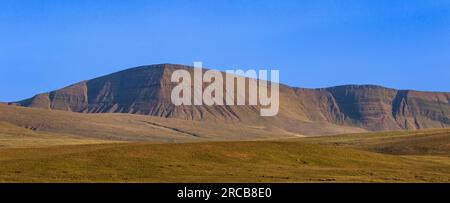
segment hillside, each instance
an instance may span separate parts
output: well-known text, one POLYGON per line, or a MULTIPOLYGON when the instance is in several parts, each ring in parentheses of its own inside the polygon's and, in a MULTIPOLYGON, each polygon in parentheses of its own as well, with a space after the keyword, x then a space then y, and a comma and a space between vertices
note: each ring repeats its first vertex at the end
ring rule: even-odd
POLYGON ((351 85, 317 89, 294 88, 284 85, 280 85, 280 113, 275 117, 268 117, 264 118, 259 116, 259 106, 175 106, 171 103, 170 96, 171 90, 176 84, 170 82, 171 73, 181 68, 192 72, 192 68, 187 66, 168 64, 157 65, 137 67, 90 80, 81 82, 62 89, 38 95, 22 101, 9 103, 11 105, 86 113, 125 113, 143 115, 149 115, 164 118, 174 118, 184 120, 222 122, 235 121, 249 125, 272 125, 293 133, 307 135, 324 135, 356 132, 360 132, 364 129, 373 131, 411 129, 440 128, 450 127, 450 93, 424 92, 405 90, 398 90, 370 85, 351 85))
MULTIPOLYGON (((426 129, 428 130, 411 131, 377 132, 354 134, 330 136, 316 137, 312 137, 305 139, 300 139, 303 141, 308 143, 323 144, 334 146, 349 147, 366 150, 379 153, 398 155, 435 155, 450 156, 450 129, 426 129)), ((289 141, 295 141, 298 139, 293 139, 289 141)))
MULTIPOLYGON (((222 123, 218 122, 193 121, 178 119, 172 119, 150 116, 114 113, 94 114, 87 114, 64 111, 10 106, 0 104, 0 123, 13 127, 22 133, 47 134, 52 134, 61 137, 65 136, 87 139, 114 141, 147 141, 163 143, 182 142, 215 141, 280 139, 303 136, 298 134, 294 134, 272 126, 256 125, 247 125, 237 122, 222 123)), ((21 137, 0 128, 0 134, 8 134, 11 139, 22 139, 21 137)))
POLYGON ((29 129, 11 124, 10 123, 0 122, 0 148, 15 148, 38 147, 56 146, 67 145, 77 145, 90 144, 113 143, 118 141, 101 140, 103 139, 86 138, 86 137, 67 134, 61 133, 54 133, 29 129))

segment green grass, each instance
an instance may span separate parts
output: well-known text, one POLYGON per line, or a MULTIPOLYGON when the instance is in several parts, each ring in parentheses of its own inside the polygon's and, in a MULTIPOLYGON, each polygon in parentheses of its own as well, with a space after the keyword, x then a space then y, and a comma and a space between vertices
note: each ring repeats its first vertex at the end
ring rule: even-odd
POLYGON ((124 144, 106 144, 17 149, 0 149, 0 182, 450 182, 450 158, 443 156, 397 156, 370 152, 354 149, 305 143, 301 141, 289 142, 255 141, 253 142, 216 142, 206 143, 160 144, 134 143, 124 144))

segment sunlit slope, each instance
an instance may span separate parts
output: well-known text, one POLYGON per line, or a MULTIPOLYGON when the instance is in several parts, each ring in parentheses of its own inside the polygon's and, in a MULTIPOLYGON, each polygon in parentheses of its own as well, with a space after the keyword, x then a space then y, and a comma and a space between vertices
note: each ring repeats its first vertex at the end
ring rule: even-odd
POLYGON ((28 147, 42 147, 58 145, 71 145, 90 144, 107 143, 111 143, 112 141, 103 140, 95 139, 89 139, 72 135, 67 134, 33 131, 33 130, 17 126, 4 122, 0 122, 0 148, 21 147, 19 148, 28 147))
POLYGON ((374 133, 367 133, 343 135, 310 138, 301 139, 303 142, 320 144, 324 144, 336 146, 350 147, 382 153, 400 155, 439 155, 450 156, 450 129, 428 129, 430 130, 412 131, 382 132, 374 133))
POLYGON ((299 136, 275 127, 260 125, 245 125, 238 122, 219 122, 191 121, 130 114, 86 114, 63 111, 39 109, 10 106, 0 104, 0 122, 8 123, 26 130, 30 130, 36 132, 70 135, 83 138, 116 141, 136 141, 169 142, 190 142, 203 141, 226 140, 243 140, 276 139, 299 136))
POLYGON ((450 158, 435 156, 394 156, 338 147, 307 144, 299 141, 290 142, 254 141, 252 142, 222 142, 171 144, 111 144, 55 147, 36 149, 0 149, 0 182, 6 182, 450 182, 450 158))

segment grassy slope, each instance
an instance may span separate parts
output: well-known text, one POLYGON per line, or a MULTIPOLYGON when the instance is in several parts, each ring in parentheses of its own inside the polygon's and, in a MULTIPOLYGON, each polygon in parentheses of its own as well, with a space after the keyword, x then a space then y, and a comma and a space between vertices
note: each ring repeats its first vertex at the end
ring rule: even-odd
MULTIPOLYGON (((381 153, 399 155, 437 155, 450 156, 450 129, 429 129, 431 130, 411 131, 367 133, 320 137, 301 138, 301 141, 309 143, 316 143, 336 146, 349 147, 371 151, 381 153)), ((295 141, 298 139, 294 139, 290 141, 295 141)))
MULTIPOLYGON (((31 129, 37 132, 47 132, 55 134, 60 134, 71 135, 88 139, 94 139, 124 141, 147 141, 164 143, 181 142, 210 141, 247 140, 272 139, 277 139, 296 136, 275 127, 267 127, 263 125, 255 126, 251 126, 240 123, 232 122, 203 122, 174 119, 169 119, 157 117, 127 114, 86 114, 61 111, 18 107, 2 105, 0 103, 0 122, 12 124, 19 127, 31 129)), ((2 128, 0 128, 0 133, 2 132, 2 128)))
POLYGON ((109 143, 113 143, 114 141, 101 140, 97 139, 89 139, 81 137, 59 133, 58 134, 54 133, 40 131, 36 131, 17 126, 4 122, 0 122, 0 148, 18 148, 35 147, 37 146, 42 147, 60 145, 71 145, 90 144, 109 143))
POLYGON ((321 182, 325 181, 346 182, 450 182, 450 158, 443 156, 398 156, 381 154, 346 148, 303 143, 302 141, 290 142, 255 141, 251 142, 224 142, 169 144, 152 144, 140 143, 91 145, 20 149, 0 149, 0 181, 5 182, 321 182))

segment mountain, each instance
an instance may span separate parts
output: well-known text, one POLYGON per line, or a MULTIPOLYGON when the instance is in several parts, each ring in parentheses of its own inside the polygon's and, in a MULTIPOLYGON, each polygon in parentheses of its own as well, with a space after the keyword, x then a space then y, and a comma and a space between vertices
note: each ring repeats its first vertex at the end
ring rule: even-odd
POLYGON ((260 117, 260 106, 247 105, 241 106, 174 106, 171 101, 171 91, 177 84, 170 82, 172 73, 176 70, 183 69, 193 74, 192 67, 182 65, 166 64, 160 64, 133 68, 79 83, 51 92, 37 95, 29 99, 21 101, 8 103, 9 105, 84 113, 121 113, 145 115, 188 121, 194 121, 205 124, 221 122, 226 123, 240 123, 247 126, 262 126, 281 129, 294 134, 303 135, 323 135, 353 132, 411 129, 438 128, 450 127, 450 93, 430 92, 423 92, 408 90, 398 90, 372 85, 349 85, 326 88, 315 89, 297 88, 280 84, 280 110, 278 115, 273 117, 260 117))

